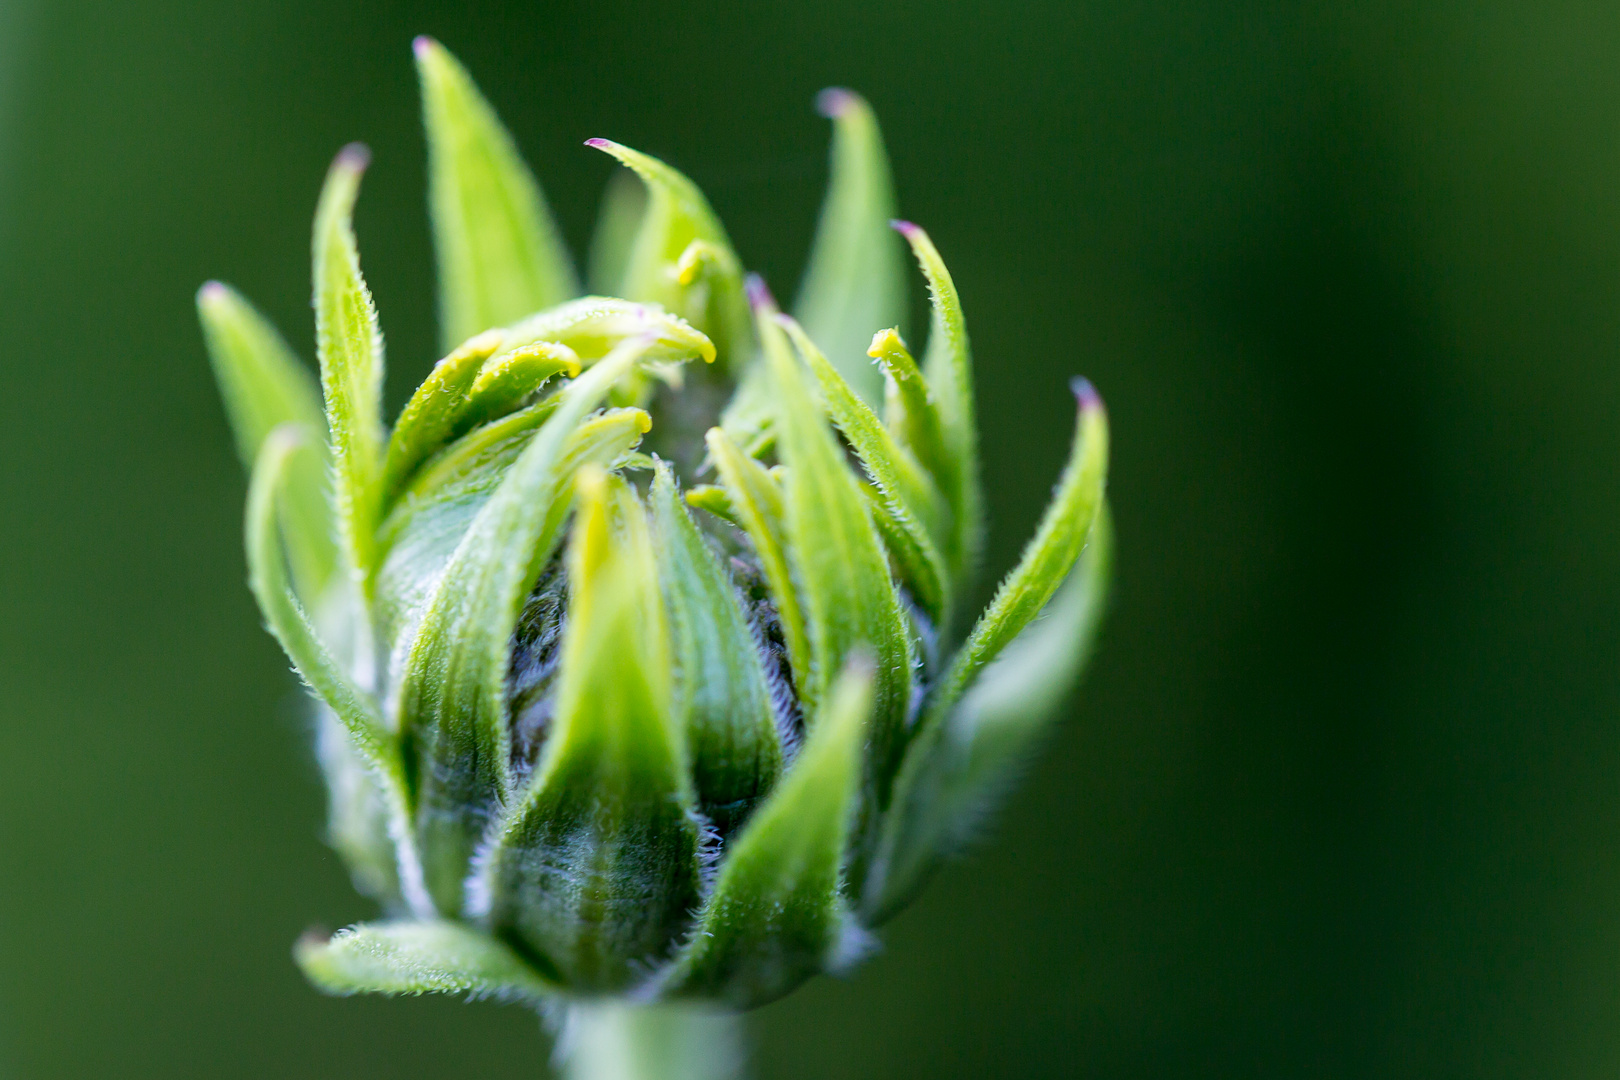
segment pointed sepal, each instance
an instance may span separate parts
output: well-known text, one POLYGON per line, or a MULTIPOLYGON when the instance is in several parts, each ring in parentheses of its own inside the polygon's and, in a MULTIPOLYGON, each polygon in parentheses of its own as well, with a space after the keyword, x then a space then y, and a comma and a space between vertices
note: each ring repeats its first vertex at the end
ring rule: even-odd
MULTIPOLYGON (((267 436, 278 426, 290 423, 311 434, 324 434, 325 426, 318 384, 266 318, 231 287, 211 280, 198 291, 196 302, 209 356, 244 467, 251 469, 267 436)), ((294 455, 282 492, 281 523, 299 593, 313 603, 321 596, 335 562, 324 438, 314 442, 315 453, 294 455)))
POLYGON ((294 956, 305 976, 322 992, 340 996, 360 994, 413 995, 428 993, 464 993, 474 998, 538 1002, 560 991, 507 945, 476 929, 449 921, 423 920, 359 924, 327 938, 321 934, 308 934, 295 945, 294 956))
POLYGON ((666 994, 718 999, 738 1008, 751 1008, 782 996, 815 972, 838 969, 857 952, 864 937, 842 893, 844 862, 862 784, 862 755, 872 707, 874 675, 869 658, 854 656, 828 694, 806 744, 790 770, 730 847, 688 946, 663 983, 666 994))
POLYGON ((317 349, 333 462, 334 500, 338 533, 350 571, 364 582, 373 567, 373 538, 382 498, 381 476, 384 442, 381 406, 383 375, 383 344, 375 307, 360 270, 352 216, 362 174, 369 161, 369 150, 353 143, 339 153, 327 175, 316 213, 313 243, 313 275, 317 349))
POLYGON ((506 702, 506 680, 511 637, 522 603, 556 546, 565 522, 558 499, 566 500, 565 447, 585 417, 629 371, 646 346, 639 340, 629 342, 565 388, 554 411, 523 449, 460 538, 410 640, 399 691, 400 729, 409 734, 418 752, 416 829, 425 859, 426 884, 441 915, 459 915, 465 906, 464 883, 471 859, 497 809, 511 793, 511 745, 506 702))
POLYGON ((659 461, 650 493, 655 543, 672 647, 676 715, 684 729, 700 809, 724 838, 732 832, 775 783, 783 762, 773 697, 759 648, 730 577, 682 504, 671 468, 659 461))
POLYGON ((549 962, 571 987, 590 992, 622 992, 667 958, 698 900, 700 838, 682 734, 673 712, 671 671, 655 558, 641 502, 623 480, 587 469, 576 482, 578 503, 567 556, 569 603, 554 716, 534 777, 499 831, 483 871, 491 924, 549 962))
POLYGON ((521 157, 511 137, 464 68, 438 41, 420 36, 414 42, 429 152, 429 196, 438 270, 441 337, 446 351, 478 332, 503 325, 576 296, 579 291, 571 260, 537 181, 521 157))
POLYGON ((647 190, 647 204, 625 262, 619 289, 629 299, 655 302, 689 320, 714 340, 723 366, 735 373, 750 356, 750 329, 741 264, 724 229, 700 190, 688 177, 658 159, 606 139, 591 139, 585 144, 616 157, 642 180, 647 190))
POLYGON ((809 335, 823 346, 836 369, 864 402, 875 406, 882 398, 881 376, 863 355, 872 333, 880 327, 897 325, 908 313, 903 248, 888 224, 896 215, 892 178, 877 121, 868 103, 852 91, 836 88, 823 91, 817 101, 818 110, 834 122, 831 178, 804 279, 793 310, 809 335))
POLYGON ((922 371, 937 410, 946 454, 938 480, 953 512, 954 542, 946 549, 958 581, 967 581, 976 573, 982 551, 984 523, 970 345, 959 295, 949 272, 926 231, 908 222, 896 222, 894 226, 911 246, 928 283, 932 310, 930 330, 922 371))
POLYGON ((1089 659, 1106 606, 1111 576, 1112 534, 1105 506, 1078 561, 1039 619, 1028 626, 981 675, 943 722, 922 731, 909 749, 897 783, 875 871, 870 878, 862 909, 871 926, 880 924, 910 901, 938 860, 965 845, 1042 740, 1089 659))

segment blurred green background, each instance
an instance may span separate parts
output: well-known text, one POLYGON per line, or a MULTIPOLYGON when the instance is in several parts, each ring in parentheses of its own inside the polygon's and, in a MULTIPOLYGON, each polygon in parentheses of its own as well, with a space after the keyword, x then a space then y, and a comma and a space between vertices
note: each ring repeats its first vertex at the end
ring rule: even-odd
POLYGON ((1027 3, 594 3, 2 0, 0 31, 0 1077, 540 1077, 547 1049, 524 1011, 445 1000, 327 1000, 304 987, 288 956, 299 931, 368 915, 320 838, 322 798, 292 682, 245 589, 238 525, 244 488, 204 361, 190 296, 211 275, 233 281, 308 351, 307 233, 319 181, 334 150, 359 137, 376 150, 357 225, 389 343, 394 401, 428 369, 434 337, 423 156, 408 41, 428 31, 462 55, 517 134, 574 243, 583 245, 610 162, 579 142, 605 135, 667 157, 704 185, 749 263, 790 294, 819 205, 828 133, 809 103, 829 83, 863 90, 885 121, 905 214, 931 229, 962 287, 975 340, 997 571, 1010 564, 1058 470, 1073 419, 1066 377, 1086 372, 1109 400, 1117 439, 1112 484, 1121 548, 1116 609, 1078 705, 990 836, 886 931, 886 952, 847 981, 821 980, 756 1016, 759 1077, 1612 1077, 1620 1068, 1620 26, 1620 7, 1567 0, 1329 3, 1043 0, 1027 3))

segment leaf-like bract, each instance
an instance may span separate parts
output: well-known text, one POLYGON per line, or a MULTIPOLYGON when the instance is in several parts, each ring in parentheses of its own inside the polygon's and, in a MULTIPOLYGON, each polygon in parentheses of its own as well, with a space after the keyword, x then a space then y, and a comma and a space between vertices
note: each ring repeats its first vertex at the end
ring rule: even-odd
POLYGON ((294 956, 308 979, 324 992, 336 995, 370 994, 413 995, 425 993, 466 993, 474 997, 536 1001, 557 991, 509 947, 489 935, 462 924, 437 919, 359 924, 326 939, 310 935, 298 943, 294 956))
POLYGON ((968 580, 977 570, 983 542, 983 502, 979 474, 978 443, 970 346, 961 305, 954 282, 927 233, 915 224, 900 222, 895 225, 912 247, 928 283, 932 310, 930 331, 922 370, 938 413, 947 456, 938 479, 954 515, 954 538, 947 550, 957 580, 968 580))
POLYGON ((648 200, 626 260, 620 283, 622 294, 630 299, 655 302, 687 319, 714 340, 723 367, 734 372, 750 357, 750 330, 747 304, 743 293, 741 264, 724 229, 700 190, 689 178, 658 159, 605 139, 590 139, 586 144, 608 153, 635 172, 646 185, 648 200))
MULTIPOLYGON (((271 324, 238 293, 220 282, 208 282, 197 293, 197 307, 213 369, 244 466, 251 470, 265 438, 278 426, 289 423, 311 433, 324 433, 325 425, 318 384, 271 324)), ((294 455, 282 491, 281 522, 299 594, 312 604, 320 598, 336 559, 328 493, 328 468, 321 439, 316 453, 294 455)))
POLYGON ((492 923, 547 960, 572 987, 599 992, 623 991, 668 956, 698 900, 698 832, 682 734, 673 714, 670 666, 656 564, 643 507, 623 480, 587 470, 578 479, 579 502, 569 544, 569 605, 553 721, 532 781, 501 828, 485 869, 492 923))
POLYGON ((774 784, 783 760, 770 691, 759 651, 730 577, 680 501, 671 469, 660 462, 651 489, 652 514, 664 599, 670 622, 677 714, 683 722, 700 807, 723 836, 729 834, 774 784))
POLYGON ((417 821, 427 886, 441 914, 459 915, 464 905, 463 884, 470 860, 500 802, 510 793, 510 750, 505 687, 511 634, 523 601, 555 547, 564 521, 552 509, 561 492, 564 448, 581 421, 632 366, 646 344, 635 339, 565 388, 558 406, 527 445, 465 531, 427 606, 406 658, 400 694, 401 727, 418 745, 417 821))
POLYGON ((438 269, 441 338, 445 352, 482 330, 504 325, 575 296, 579 291, 571 261, 539 186, 509 134, 461 64, 435 40, 420 36, 415 43, 429 153, 429 196, 438 269))
POLYGON ((349 569, 364 583, 372 570, 374 533, 382 497, 381 475, 384 439, 381 409, 383 374, 383 345, 374 304, 362 276, 351 220, 360 180, 370 156, 363 146, 352 144, 339 153, 327 175, 316 213, 313 243, 313 275, 317 348, 334 468, 334 501, 339 535, 349 569))
POLYGON ((908 749, 886 825, 877 872, 870 877, 862 911, 874 925, 887 919, 913 896, 936 861, 967 840, 1043 736, 1088 659, 1105 608, 1111 574, 1112 536, 1105 505, 1091 531, 1084 552, 1039 619, 1026 627, 984 671, 944 721, 923 731, 908 749))
POLYGON ((804 748, 784 778, 731 846, 686 952, 669 977, 668 990, 677 995, 717 997, 739 1008, 750 1008, 779 997, 822 968, 836 967, 850 940, 859 934, 840 890, 843 862, 862 780, 862 751, 872 704, 873 674, 869 660, 855 657, 832 688, 804 748))
POLYGON ((881 376, 866 356, 866 346, 875 330, 900 323, 906 316, 906 282, 903 249, 888 224, 895 216, 892 180, 877 121, 865 99, 847 89, 829 89, 818 98, 818 109, 834 122, 831 178, 804 280, 793 309, 811 338, 821 344, 837 370, 864 401, 874 406, 881 400, 881 376))

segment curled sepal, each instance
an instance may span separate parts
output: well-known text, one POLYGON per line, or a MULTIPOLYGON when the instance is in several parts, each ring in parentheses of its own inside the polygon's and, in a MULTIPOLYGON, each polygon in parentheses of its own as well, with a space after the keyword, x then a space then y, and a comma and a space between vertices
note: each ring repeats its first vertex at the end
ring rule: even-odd
POLYGON ((863 355, 871 334, 878 327, 895 325, 906 316, 906 284, 903 249, 888 224, 895 215, 892 178, 877 121, 868 103, 850 90, 835 88, 823 91, 817 101, 818 110, 834 122, 831 178, 804 280, 794 306, 795 314, 811 337, 823 345, 837 370, 864 401, 875 406, 882 396, 880 374, 863 355))
POLYGON ((333 461, 334 498, 339 536, 351 571, 364 579, 372 569, 374 531, 381 504, 384 437, 381 409, 383 346, 374 303, 362 276, 351 220, 362 173, 369 161, 369 151, 357 143, 343 148, 328 172, 316 213, 312 253, 317 350, 333 461))
POLYGON ((628 342, 564 389, 557 406, 468 525, 425 607, 405 661, 399 697, 401 728, 413 740, 418 758, 416 830, 424 856, 427 887, 441 915, 458 915, 464 907, 463 887, 470 860, 500 802, 510 793, 510 743, 505 686, 510 640, 523 601, 556 545, 564 519, 552 512, 564 479, 565 446, 579 424, 646 349, 644 340, 628 342))
POLYGON ((938 409, 927 383, 896 328, 888 328, 875 333, 867 352, 884 370, 886 389, 884 415, 885 424, 897 440, 913 454, 921 465, 936 479, 951 475, 938 409))
POLYGON ((382 801, 387 833, 398 845, 397 859, 408 865, 394 867, 398 883, 412 907, 421 905, 417 871, 407 833, 409 799, 399 747, 374 706, 371 696, 355 685, 334 659, 289 586, 278 531, 276 504, 296 454, 317 454, 310 445, 311 435, 291 425, 282 425, 264 439, 250 484, 244 532, 250 585, 267 624, 300 675, 323 702, 346 735, 353 753, 369 772, 382 801))
POLYGON ((666 958, 699 898, 699 836, 681 731, 673 714, 670 665, 656 565, 644 511, 627 483, 596 470, 583 470, 577 483, 578 499, 568 553, 569 607, 553 723, 533 780, 500 829, 484 869, 492 925, 547 961, 570 986, 588 992, 622 992, 666 958))
MULTIPOLYGON (((319 388, 314 379, 270 323, 236 291, 219 282, 208 282, 199 290, 196 301, 213 371, 224 401, 242 463, 251 470, 264 440, 279 425, 290 422, 311 433, 325 431, 319 388)), ((316 453, 295 455, 282 492, 281 523, 299 594, 314 602, 321 596, 336 557, 332 536, 324 441, 319 441, 316 453)))
MULTIPOLYGON (((602 297, 584 297, 537 314, 498 332, 501 337, 501 353, 545 341, 571 348, 584 366, 589 366, 629 338, 646 338, 641 362, 685 361, 695 356, 707 363, 716 359, 716 344, 698 328, 654 303, 602 297)), ((492 359, 497 363, 501 358, 498 352, 492 359)))
POLYGON ((944 721, 923 731, 908 749, 885 825, 876 871, 869 877, 862 912, 872 926, 884 921, 909 901, 940 857, 961 846, 990 811, 1047 730, 1089 658, 1106 605, 1111 573, 1113 534, 1104 505, 1078 562, 1037 621, 1028 626, 983 672, 944 721))
POLYGON ((1107 474, 1109 450, 1108 420, 1103 404, 1090 382, 1077 378, 1073 384, 1078 404, 1078 418, 1070 457, 1034 537, 1028 542, 1017 566, 1003 581, 990 604, 952 660, 949 669, 929 698, 925 723, 933 724, 942 713, 951 709, 982 668, 999 654, 1047 604, 1079 557, 1102 503, 1107 474))
POLYGON ((468 391, 468 401, 456 424, 458 432, 489 422, 515 411, 547 382, 558 375, 574 377, 581 372, 581 362, 572 349, 563 344, 542 341, 505 352, 487 361, 479 371, 468 391))
POLYGON ((800 699, 814 709, 851 653, 857 646, 872 650, 877 669, 872 741, 873 771, 881 806, 892 756, 899 747, 907 713, 914 658, 901 604, 890 577, 886 555, 858 482, 808 386, 762 284, 752 295, 760 317, 758 330, 774 392, 777 447, 785 470, 781 486, 788 554, 803 601, 810 646, 810 671, 799 683, 800 699))
POLYGON ((689 320, 713 339, 724 367, 735 372, 749 358, 750 332, 748 310, 743 291, 741 264, 724 229, 700 190, 689 178, 658 159, 605 139, 590 139, 586 144, 610 154, 637 174, 646 186, 648 201, 626 260, 617 292, 631 299, 655 302, 689 320))
POLYGON ((938 479, 954 515, 954 541, 947 549, 957 580, 966 580, 976 571, 983 545, 983 502, 979 474, 978 443, 970 346, 959 296, 948 269, 925 231, 910 222, 895 222, 895 227, 912 247, 928 283, 932 310, 930 332, 922 369, 938 415, 946 454, 938 479))
POLYGON ((463 66, 435 40, 419 36, 414 42, 429 152, 429 196, 438 269, 441 336, 445 351, 477 332, 506 324, 579 294, 570 258, 540 188, 506 130, 463 66))
POLYGON ((318 934, 305 935, 297 944, 293 955, 306 977, 322 992, 343 996, 358 994, 415 995, 426 993, 467 993, 470 997, 535 1002, 559 991, 505 944, 488 935, 462 924, 437 919, 359 924, 326 938, 318 934))
POLYGON ((938 624, 949 610, 952 582, 937 545, 950 517, 931 478, 896 440, 871 408, 856 393, 796 321, 782 315, 782 324, 817 380, 828 414, 863 463, 894 530, 881 530, 920 606, 938 624))
POLYGON ((651 489, 652 518, 662 587, 669 619, 675 680, 675 711, 685 733, 700 809, 722 835, 729 835, 774 784, 783 760, 771 693, 759 649, 729 575, 681 503, 671 468, 659 461, 651 489))
POLYGON ((804 749, 772 795, 762 804, 730 848, 686 950, 665 981, 666 994, 718 999, 739 1008, 750 1008, 778 998, 818 971, 837 968, 858 949, 862 935, 841 892, 843 863, 862 781, 862 752, 872 706, 874 675, 869 657, 854 656, 828 694, 804 749))

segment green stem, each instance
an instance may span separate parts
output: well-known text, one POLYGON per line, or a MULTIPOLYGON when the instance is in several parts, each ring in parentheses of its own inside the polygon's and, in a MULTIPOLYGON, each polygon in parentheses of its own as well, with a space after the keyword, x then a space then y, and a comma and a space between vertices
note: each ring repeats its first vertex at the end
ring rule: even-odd
POLYGON ((565 1080, 735 1080, 742 1075, 743 1058, 741 1018, 732 1014, 676 1005, 636 1005, 611 1000, 570 1005, 559 1045, 565 1080))

